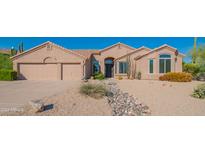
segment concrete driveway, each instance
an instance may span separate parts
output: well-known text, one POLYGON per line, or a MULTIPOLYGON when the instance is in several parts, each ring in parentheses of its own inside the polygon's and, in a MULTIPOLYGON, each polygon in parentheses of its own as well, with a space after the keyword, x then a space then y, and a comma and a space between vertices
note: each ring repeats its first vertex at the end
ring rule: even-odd
POLYGON ((81 81, 32 81, 22 80, 20 81, 0 81, 0 108, 22 107, 22 106, 26 105, 29 101, 35 99, 39 99, 56 94, 63 92, 67 89, 71 88, 81 83, 79 82, 81 81))

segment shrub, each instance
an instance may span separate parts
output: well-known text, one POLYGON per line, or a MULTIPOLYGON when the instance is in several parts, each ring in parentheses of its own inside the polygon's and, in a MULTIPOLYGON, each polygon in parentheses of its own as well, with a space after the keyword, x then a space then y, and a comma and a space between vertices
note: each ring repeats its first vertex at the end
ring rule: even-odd
POLYGON ((12 69, 13 67, 12 62, 9 57, 11 56, 4 54, 2 54, 0 52, 0 69, 12 69))
POLYGON ((106 95, 107 91, 104 85, 100 84, 96 84, 86 83, 88 84, 83 84, 80 88, 80 93, 94 98, 101 98, 106 95))
POLYGON ((196 75, 196 79, 200 81, 205 81, 205 72, 200 72, 196 75))
POLYGON ((203 85, 199 85, 196 89, 195 88, 192 94, 193 97, 203 99, 205 98, 205 84, 201 84, 203 85))
POLYGON ((138 72, 137 75, 137 79, 140 80, 141 80, 141 72, 138 72))
POLYGON ((192 80, 192 75, 190 73, 180 72, 171 72, 167 73, 159 77, 159 78, 161 81, 165 81, 180 82, 191 82, 192 80))
POLYGON ((194 78, 196 77, 196 76, 200 71, 200 66, 197 64, 187 63, 189 64, 184 64, 183 67, 183 71, 189 73, 191 73, 194 78))
POLYGON ((94 79, 101 80, 105 79, 105 78, 104 74, 100 73, 98 73, 94 75, 94 79))
POLYGON ((0 80, 5 80, 10 81, 18 79, 17 78, 17 72, 12 70, 1 69, 0 72, 0 80))
POLYGON ((118 76, 117 78, 118 80, 122 80, 124 78, 122 76, 118 76))
POLYGON ((205 65, 201 65, 200 68, 199 72, 205 72, 205 65))

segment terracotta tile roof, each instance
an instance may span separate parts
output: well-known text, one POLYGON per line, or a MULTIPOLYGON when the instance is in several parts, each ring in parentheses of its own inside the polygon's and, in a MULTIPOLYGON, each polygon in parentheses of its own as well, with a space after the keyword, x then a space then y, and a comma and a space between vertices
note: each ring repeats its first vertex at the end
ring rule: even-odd
POLYGON ((75 49, 71 50, 73 51, 88 58, 92 55, 91 54, 99 53, 100 50, 94 49, 75 49))
POLYGON ((5 54, 11 54, 11 51, 8 49, 0 49, 0 53, 5 54))

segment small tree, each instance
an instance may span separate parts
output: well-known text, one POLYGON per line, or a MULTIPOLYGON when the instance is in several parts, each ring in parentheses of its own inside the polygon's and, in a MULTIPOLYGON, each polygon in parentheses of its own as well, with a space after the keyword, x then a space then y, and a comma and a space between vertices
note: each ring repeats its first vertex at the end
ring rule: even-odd
POLYGON ((132 66, 132 78, 135 79, 136 77, 136 62, 134 62, 134 64, 132 66))
POLYGON ((12 47, 11 50, 11 56, 13 56, 17 54, 17 50, 16 49, 12 47))
POLYGON ((131 73, 132 75, 131 70, 131 63, 130 56, 127 56, 126 60, 127 62, 127 75, 129 80, 131 77, 131 73))

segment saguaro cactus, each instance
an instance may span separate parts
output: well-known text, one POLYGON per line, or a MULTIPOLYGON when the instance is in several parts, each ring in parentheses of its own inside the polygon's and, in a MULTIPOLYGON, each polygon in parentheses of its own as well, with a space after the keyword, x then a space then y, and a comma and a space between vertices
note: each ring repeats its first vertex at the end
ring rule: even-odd
POLYGON ((20 53, 24 52, 24 47, 23 42, 21 42, 18 47, 19 47, 19 51, 20 53))
POLYGON ((196 64, 194 63, 196 63, 197 53, 197 37, 195 37, 194 40, 194 44, 192 56, 192 63, 196 64))

